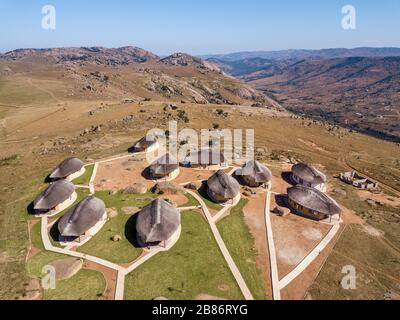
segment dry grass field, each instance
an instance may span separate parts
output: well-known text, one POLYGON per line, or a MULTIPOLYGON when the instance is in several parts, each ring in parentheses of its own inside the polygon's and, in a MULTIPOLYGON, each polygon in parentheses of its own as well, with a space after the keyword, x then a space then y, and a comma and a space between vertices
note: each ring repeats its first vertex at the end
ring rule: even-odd
MULTIPOLYGON (((27 207, 44 185, 44 180, 51 169, 67 156, 77 156, 86 161, 123 153, 148 130, 155 127, 167 129, 168 119, 178 119, 179 128, 189 127, 196 129, 211 128, 217 124, 222 129, 255 129, 255 148, 263 148, 268 151, 256 155, 259 159, 268 161, 273 166, 281 166, 283 160, 293 158, 320 165, 327 174, 334 188, 340 188, 346 191, 346 196, 338 195, 338 200, 382 233, 377 241, 357 227, 347 228, 310 290, 310 298, 353 298, 383 299, 400 292, 398 275, 400 254, 400 207, 386 205, 371 207, 350 187, 342 184, 334 177, 341 172, 355 169, 379 181, 383 192, 389 197, 398 198, 400 193, 399 145, 292 115, 272 108, 257 108, 241 105, 201 104, 173 100, 178 110, 164 111, 165 104, 170 103, 171 99, 147 93, 147 101, 120 102, 133 93, 145 96, 141 89, 135 86, 137 78, 130 79, 129 67, 119 69, 113 86, 98 94, 88 94, 77 89, 79 84, 69 73, 64 76, 62 70, 41 68, 34 65, 21 65, 14 63, 12 76, 0 76, 0 283, 0 298, 18 298, 29 278, 25 264, 28 244, 27 207), (361 290, 351 293, 344 293, 338 287, 341 265, 354 263, 361 268, 363 283, 373 283, 367 290, 361 290), (188 119, 184 121, 179 116, 184 111, 188 119), (217 108, 224 111, 222 117, 217 108)), ((230 296, 239 297, 234 289, 230 296)))

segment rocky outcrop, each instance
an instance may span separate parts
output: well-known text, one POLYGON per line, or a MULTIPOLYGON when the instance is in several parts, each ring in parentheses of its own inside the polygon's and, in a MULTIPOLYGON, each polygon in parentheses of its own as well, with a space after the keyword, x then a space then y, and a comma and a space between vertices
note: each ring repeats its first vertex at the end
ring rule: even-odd
POLYGON ((196 57, 194 57, 188 54, 184 53, 175 53, 173 54, 160 60, 162 63, 173 66, 183 66, 185 67, 190 66, 209 71, 212 71, 220 73, 222 72, 218 66, 214 64, 196 57))

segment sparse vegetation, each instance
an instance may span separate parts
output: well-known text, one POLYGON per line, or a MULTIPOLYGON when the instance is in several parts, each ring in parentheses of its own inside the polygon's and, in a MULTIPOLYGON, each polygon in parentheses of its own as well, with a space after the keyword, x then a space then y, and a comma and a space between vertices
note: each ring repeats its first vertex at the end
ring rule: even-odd
POLYGON ((256 261, 257 253, 255 249, 254 240, 244 220, 243 208, 247 204, 248 200, 242 199, 237 206, 231 209, 231 213, 217 224, 219 230, 223 239, 226 244, 228 249, 250 289, 255 299, 260 300, 266 299, 266 290, 263 286, 263 280, 261 276, 261 272, 258 267, 256 261))
POLYGON ((20 157, 21 156, 17 154, 13 154, 13 155, 5 157, 0 159, 0 166, 7 166, 14 165, 18 164, 20 157))

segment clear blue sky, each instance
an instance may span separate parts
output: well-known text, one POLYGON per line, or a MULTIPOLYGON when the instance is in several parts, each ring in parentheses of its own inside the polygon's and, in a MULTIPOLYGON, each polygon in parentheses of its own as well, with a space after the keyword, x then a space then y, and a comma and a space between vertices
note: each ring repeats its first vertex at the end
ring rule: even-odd
POLYGON ((182 51, 194 54, 221 53, 243 51, 306 48, 314 49, 318 48, 372 46, 400 46, 400 0, 227 0, 45 0, 0 0, 0 52, 29 47, 34 48, 70 46, 97 46, 116 47, 130 45, 135 45, 162 55, 178 51, 182 51), (55 31, 46 31, 41 28, 41 7, 47 4, 53 4, 57 11, 57 27, 55 31), (357 8, 357 30, 346 31, 341 28, 341 8, 349 3, 357 8))

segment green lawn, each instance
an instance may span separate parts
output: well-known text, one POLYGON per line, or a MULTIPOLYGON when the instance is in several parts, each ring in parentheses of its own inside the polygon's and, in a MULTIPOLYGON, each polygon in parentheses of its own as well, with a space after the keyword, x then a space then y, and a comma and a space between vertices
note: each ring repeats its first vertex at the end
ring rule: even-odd
POLYGON ((179 206, 182 207, 189 207, 198 206, 200 205, 198 201, 190 194, 188 193, 183 194, 185 195, 185 196, 188 200, 188 202, 184 203, 186 204, 179 206))
POLYGON ((101 199, 105 202, 107 208, 114 208, 118 211, 118 215, 114 218, 110 218, 100 231, 88 242, 78 249, 78 251, 93 255, 117 263, 130 263, 137 259, 142 253, 142 249, 137 246, 136 241, 135 216, 122 214, 122 207, 136 207, 140 208, 151 202, 156 196, 150 193, 142 195, 129 195, 119 192, 113 195, 106 191, 96 192, 95 196, 101 199), (111 241, 112 236, 119 234, 123 239, 118 242, 111 241))
MULTIPOLYGON (((75 275, 71 278, 66 280, 61 280, 56 282, 56 289, 52 290, 44 290, 43 300, 96 300, 104 292, 106 284, 103 275, 99 272, 91 270, 86 270, 82 269, 75 275)), ((27 268, 28 272, 31 276, 40 278, 43 276, 42 271, 43 267, 52 262, 59 259, 68 258, 68 256, 46 251, 44 251, 39 253, 30 259, 27 264, 27 268)))
POLYGON ((94 166, 94 164, 93 164, 85 167, 85 172, 82 176, 78 177, 72 181, 75 185, 88 185, 93 172, 94 166))
POLYGON ((34 277, 41 277, 42 275, 42 268, 46 265, 58 259, 67 258, 68 258, 68 256, 51 252, 47 251, 42 251, 37 254, 30 259, 27 263, 27 267, 28 273, 29 274, 34 277))
POLYGON ((32 227, 31 232, 31 240, 32 246, 38 249, 44 250, 44 246, 41 237, 41 221, 39 221, 32 227))
POLYGON ((200 294, 208 294, 229 299, 244 299, 217 245, 210 229, 206 222, 200 214, 192 211, 182 212, 182 233, 176 245, 167 252, 159 253, 127 276, 125 282, 125 299, 130 300, 148 300, 156 297, 163 296, 169 299, 179 299, 188 300, 193 299, 200 294))
POLYGON ((223 206, 219 204, 212 201, 207 194, 206 190, 203 188, 199 189, 201 190, 196 191, 197 193, 203 200, 206 204, 209 209, 213 209, 218 211, 222 209, 223 207, 223 206))
POLYGON ((231 214, 219 222, 217 226, 224 241, 228 249, 239 269, 255 299, 260 300, 266 299, 265 290, 262 277, 261 272, 256 263, 257 252, 254 247, 254 240, 244 220, 243 207, 247 204, 248 200, 242 199, 237 206, 236 206, 231 210, 231 214))
POLYGON ((104 277, 100 272, 92 270, 88 270, 82 269, 75 275, 71 278, 66 280, 57 281, 55 290, 44 290, 44 300, 98 300, 105 290, 106 284, 104 277))

